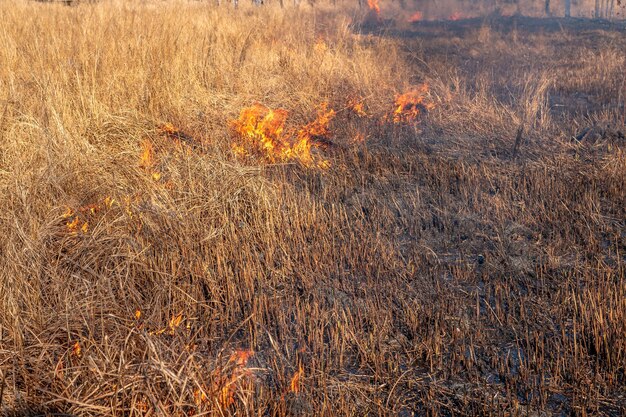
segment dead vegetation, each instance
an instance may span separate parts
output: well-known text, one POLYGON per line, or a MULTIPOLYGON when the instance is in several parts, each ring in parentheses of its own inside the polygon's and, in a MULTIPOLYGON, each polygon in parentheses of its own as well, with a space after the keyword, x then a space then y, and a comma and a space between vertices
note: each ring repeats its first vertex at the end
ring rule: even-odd
POLYGON ((625 91, 626 38, 619 24, 580 31, 574 25, 541 31, 533 21, 433 24, 359 35, 352 15, 334 8, 216 7, 201 3, 106 3, 70 6, 2 1, 0 40, 0 297, 0 413, 4 415, 331 415, 621 415, 625 412, 626 316, 626 218, 625 91))

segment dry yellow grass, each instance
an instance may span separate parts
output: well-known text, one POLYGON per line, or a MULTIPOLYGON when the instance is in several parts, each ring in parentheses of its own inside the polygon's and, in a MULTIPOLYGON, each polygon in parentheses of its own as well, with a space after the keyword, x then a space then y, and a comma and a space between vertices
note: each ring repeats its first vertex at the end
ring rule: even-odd
POLYGON ((626 159, 624 151, 625 41, 623 28, 584 22, 586 30, 553 22, 544 33, 535 21, 495 19, 441 27, 433 24, 359 34, 355 28, 364 13, 326 5, 281 9, 277 6, 232 8, 192 2, 105 2, 72 6, 0 0, 0 415, 411 415, 487 414, 528 415, 540 411, 617 415, 624 411, 626 307, 625 254, 626 159), (232 120, 256 102, 290 112, 286 128, 297 130, 314 119, 323 101, 336 111, 329 136, 313 153, 330 162, 327 170, 290 161, 271 164, 261 158, 239 158, 233 150, 232 120), (392 123, 395 95, 423 82, 429 83, 428 104, 418 123, 392 123), (366 117, 353 109, 362 100, 366 117))

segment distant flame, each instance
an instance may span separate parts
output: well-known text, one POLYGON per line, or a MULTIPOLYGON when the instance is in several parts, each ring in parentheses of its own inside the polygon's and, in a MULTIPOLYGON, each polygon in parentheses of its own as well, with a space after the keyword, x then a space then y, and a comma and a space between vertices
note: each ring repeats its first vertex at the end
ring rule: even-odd
POLYGON ((378 15, 380 15, 380 11, 379 0, 368 0, 368 5, 369 9, 373 11, 378 15))
POLYGON ((422 20, 423 18, 423 14, 421 11, 417 11, 412 15, 410 16, 408 20, 410 23, 414 23, 422 20))
POLYGON ((395 104, 396 107, 393 113, 393 119, 394 123, 410 122, 416 119, 423 110, 430 110, 435 107, 428 97, 429 88, 427 84, 421 84, 396 97, 395 104))

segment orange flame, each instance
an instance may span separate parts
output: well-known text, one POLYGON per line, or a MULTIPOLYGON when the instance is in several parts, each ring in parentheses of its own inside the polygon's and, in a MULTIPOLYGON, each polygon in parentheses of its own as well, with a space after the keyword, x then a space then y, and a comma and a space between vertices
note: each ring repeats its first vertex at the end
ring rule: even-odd
POLYGON ((348 102, 347 106, 350 109, 357 115, 363 117, 367 116, 367 114, 364 109, 364 105, 363 100, 355 98, 351 98, 348 102))
POLYGON ((236 350, 231 356, 229 360, 229 363, 233 363, 238 367, 242 367, 246 366, 247 363, 250 358, 254 355, 254 351, 250 350, 236 350))
POLYGON ((154 149, 152 143, 147 139, 143 139, 141 146, 142 150, 140 158, 140 166, 144 168, 149 168, 153 166, 154 162, 154 149))
POLYGON ((74 343, 74 344, 72 347, 72 355, 76 357, 80 357, 81 355, 82 350, 80 345, 78 341, 74 343))
POLYGON ((294 393, 299 393, 301 390, 301 379, 304 375, 304 370, 301 364, 300 364, 298 369, 294 374, 291 379, 290 383, 289 390, 294 393))
POLYGON ((159 127, 160 131, 169 139, 174 140, 178 145, 182 141, 190 144, 194 144, 195 142, 194 138, 188 134, 176 127, 172 123, 168 122, 163 124, 159 127))
POLYGON ((379 0, 368 0, 368 5, 369 9, 373 11, 378 15, 380 15, 380 11, 379 0))
POLYGON ((423 19, 423 13, 420 11, 416 11, 414 14, 409 17, 408 22, 413 23, 420 21, 423 19))
POLYGON ((237 137, 232 147, 233 151, 240 156, 247 156, 253 154, 261 155, 270 163, 282 161, 296 160, 309 167, 314 159, 311 153, 312 146, 319 146, 327 142, 326 137, 330 134, 328 126, 335 115, 335 111, 328 108, 327 103, 323 103, 319 111, 317 118, 300 129, 295 134, 287 132, 285 127, 289 113, 283 109, 272 110, 260 104, 256 104, 241 111, 238 119, 231 122, 231 126, 237 137))
POLYGON ((393 119, 394 123, 398 123, 414 121, 420 114, 424 110, 431 110, 435 106, 428 98, 429 88, 427 84, 422 84, 411 89, 405 93, 397 96, 395 102, 396 107, 393 113, 393 119))
POLYGON ((236 350, 229 358, 228 364, 233 366, 228 374, 223 374, 221 370, 216 370, 213 376, 213 383, 218 401, 222 407, 226 408, 234 403, 234 396, 237 385, 243 382, 248 381, 252 371, 246 368, 247 362, 255 353, 251 350, 236 350))

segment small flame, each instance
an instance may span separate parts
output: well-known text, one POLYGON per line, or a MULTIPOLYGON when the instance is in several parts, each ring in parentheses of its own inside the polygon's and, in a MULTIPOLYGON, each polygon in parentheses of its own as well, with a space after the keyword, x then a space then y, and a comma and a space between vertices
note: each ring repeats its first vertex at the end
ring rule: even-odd
POLYGON ((72 355, 76 357, 80 357, 81 355, 82 350, 80 345, 78 341, 77 341, 73 344, 72 349, 72 355))
POLYGON ((361 144, 365 143, 365 134, 362 132, 357 132, 354 136, 351 141, 351 143, 356 144, 361 144))
POLYGON ((65 211, 62 215, 62 218, 66 219, 73 216, 74 215, 74 211, 69 207, 67 207, 65 211))
POLYGON ((78 216, 77 216, 70 222, 66 222, 66 226, 69 231, 75 234, 79 226, 80 220, 78 216))
POLYGON ((368 8, 376 13, 376 15, 380 15, 380 11, 379 0, 368 0, 368 8))
POLYGON ((250 358, 254 355, 254 351, 250 350, 243 350, 239 349, 234 352, 229 359, 229 363, 234 363, 238 367, 244 367, 247 363, 250 358))
POLYGON ((356 115, 363 117, 364 117, 368 116, 364 109, 364 104, 362 99, 353 98, 349 100, 347 105, 349 109, 353 111, 356 115))
POLYGON ((153 166, 154 162, 154 149, 152 143, 147 139, 143 139, 141 146, 142 150, 140 158, 140 167, 149 168, 153 166))
POLYGON ((140 310, 141 309, 136 309, 134 313, 135 319, 138 320, 140 319, 142 314, 140 310))
POLYGON ((289 389, 289 391, 295 393, 299 393, 301 390, 301 379, 304 375, 304 370, 301 364, 300 364, 298 369, 294 374, 291 379, 289 389))
POLYGON ((414 121, 420 114, 424 110, 430 110, 436 106, 428 99, 429 88, 427 84, 422 84, 411 89, 405 93, 397 96, 395 102, 396 107, 393 113, 393 119, 394 123, 398 123, 414 121))
POLYGON ((225 408, 233 404, 235 399, 235 388, 244 381, 248 381, 251 376, 251 370, 246 367, 248 361, 255 353, 251 350, 237 350, 230 355, 228 363, 232 365, 230 372, 224 373, 219 369, 214 372, 213 379, 213 383, 219 404, 225 408))
POLYGON ((204 391, 205 390, 199 389, 201 388, 196 388, 193 393, 194 399, 195 404, 198 406, 208 401, 208 397, 204 391))
POLYGON ((191 144, 195 142, 194 138, 180 129, 175 127, 172 123, 168 122, 160 125, 159 129, 167 138, 173 140, 178 144, 182 143, 180 141, 187 142, 185 143, 191 144))
POLYGON ((409 17, 408 22, 413 23, 421 21, 423 18, 423 13, 420 11, 416 11, 414 14, 409 17))
POLYGON ((175 316, 172 317, 169 323, 170 334, 171 333, 172 335, 175 331, 180 325, 182 321, 183 317, 182 311, 175 316))

